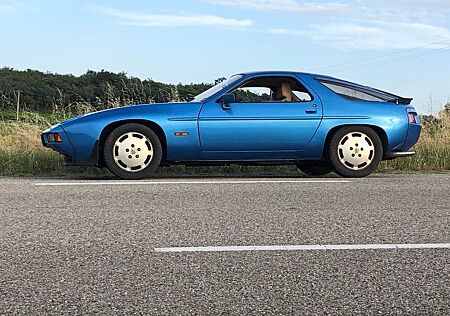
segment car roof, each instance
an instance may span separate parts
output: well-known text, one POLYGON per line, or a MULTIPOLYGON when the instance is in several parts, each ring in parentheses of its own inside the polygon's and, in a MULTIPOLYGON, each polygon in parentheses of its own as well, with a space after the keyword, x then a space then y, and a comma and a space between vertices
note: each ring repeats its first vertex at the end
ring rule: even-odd
POLYGON ((270 71, 262 71, 244 72, 238 74, 241 75, 267 75, 280 74, 284 74, 288 75, 291 74, 307 75, 311 75, 315 76, 315 74, 307 73, 303 72, 291 71, 279 71, 274 70, 270 71))
POLYGON ((253 72, 247 72, 239 73, 239 75, 249 76, 250 75, 268 75, 266 76, 275 75, 279 75, 281 74, 288 75, 311 76, 318 80, 331 81, 333 82, 351 86, 370 91, 374 93, 381 94, 395 98, 403 99, 411 101, 412 99, 403 98, 397 95, 384 91, 368 86, 366 86, 352 82, 340 79, 326 75, 310 73, 305 72, 289 71, 255 71, 253 72))
MULTIPOLYGON (((320 79, 325 80, 330 80, 351 85, 360 86, 360 87, 364 87, 364 86, 351 82, 340 79, 326 75, 320 74, 311 73, 294 71, 279 71, 273 70, 271 71, 260 71, 246 72, 238 73, 237 75, 251 76, 256 75, 268 75, 266 76, 275 75, 290 75, 309 76, 313 77, 320 80, 320 79)), ((367 87, 365 88, 369 88, 371 87, 367 87)))

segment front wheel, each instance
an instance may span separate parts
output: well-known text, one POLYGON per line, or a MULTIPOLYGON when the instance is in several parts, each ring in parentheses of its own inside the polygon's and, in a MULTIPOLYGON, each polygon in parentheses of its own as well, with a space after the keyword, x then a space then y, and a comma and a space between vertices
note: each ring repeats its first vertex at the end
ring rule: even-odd
POLYGON ((157 135, 148 127, 144 125, 135 123, 128 123, 120 126, 113 130, 107 138, 104 147, 104 160, 106 165, 111 172, 122 179, 131 180, 137 180, 147 177, 157 169, 161 161, 162 155, 162 148, 161 143, 157 135))
POLYGON ((383 146, 379 136, 373 129, 365 126, 348 126, 340 129, 334 134, 331 140, 328 154, 329 160, 335 172, 340 175, 346 177, 364 177, 369 175, 375 171, 382 159, 383 151, 383 146))

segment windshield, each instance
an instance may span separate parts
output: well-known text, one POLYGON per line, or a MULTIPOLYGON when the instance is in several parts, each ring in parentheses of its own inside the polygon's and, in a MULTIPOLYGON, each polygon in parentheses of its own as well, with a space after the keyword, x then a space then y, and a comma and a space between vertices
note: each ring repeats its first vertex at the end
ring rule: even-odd
POLYGON ((243 77, 243 75, 235 75, 216 85, 196 96, 192 101, 193 102, 203 102, 210 97, 221 90, 243 77))

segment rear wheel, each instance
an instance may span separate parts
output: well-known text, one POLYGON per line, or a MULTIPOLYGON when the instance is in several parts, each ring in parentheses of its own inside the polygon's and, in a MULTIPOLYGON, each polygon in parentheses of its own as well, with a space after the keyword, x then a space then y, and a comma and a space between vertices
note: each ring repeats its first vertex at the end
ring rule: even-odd
POLYGON ((317 161, 313 161, 311 162, 301 162, 297 164, 297 167, 304 173, 311 176, 323 176, 328 174, 332 172, 332 170, 328 163, 317 161))
POLYGON ((383 151, 383 146, 379 136, 373 129, 365 126, 348 126, 340 129, 334 134, 331 140, 328 155, 331 164, 335 172, 344 177, 364 177, 374 172, 382 159, 383 151))
POLYGON ((142 179, 152 174, 159 166, 162 156, 162 148, 161 143, 157 135, 151 129, 144 125, 135 123, 125 124, 113 130, 106 140, 104 148, 104 160, 109 170, 114 174, 122 179, 133 180, 142 179))

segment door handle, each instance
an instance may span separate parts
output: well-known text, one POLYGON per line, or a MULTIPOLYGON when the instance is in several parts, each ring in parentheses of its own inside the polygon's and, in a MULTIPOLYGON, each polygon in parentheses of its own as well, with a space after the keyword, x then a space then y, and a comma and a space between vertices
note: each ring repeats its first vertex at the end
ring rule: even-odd
POLYGON ((315 113, 317 112, 317 108, 315 107, 307 107, 306 109, 305 107, 305 112, 308 113, 315 113))

